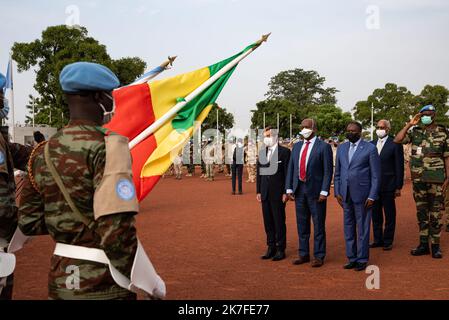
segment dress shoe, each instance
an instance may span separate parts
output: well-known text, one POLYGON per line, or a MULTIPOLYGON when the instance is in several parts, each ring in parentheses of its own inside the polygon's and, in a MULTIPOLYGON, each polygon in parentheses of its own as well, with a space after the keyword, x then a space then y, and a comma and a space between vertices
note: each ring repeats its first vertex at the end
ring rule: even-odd
POLYGON ((235 195, 236 194, 234 190, 232 193, 232 195, 235 195))
POLYGON ((375 242, 371 244, 370 243, 370 248, 374 248, 383 247, 384 245, 383 243, 379 242, 375 242))
POLYGON ((411 250, 411 255, 415 256, 419 256, 426 255, 430 254, 429 245, 428 243, 420 243, 420 245, 416 248, 411 250))
POLYGON ((305 263, 310 262, 310 256, 308 255, 306 256, 299 256, 299 258, 293 261, 293 264, 296 265, 304 264, 305 263))
POLYGON ((241 191, 240 190, 238 194, 241 195, 244 193, 241 191))
POLYGON ((431 247, 432 254, 432 258, 439 259, 443 258, 442 257, 442 253, 440 249, 440 245, 438 244, 432 244, 431 247))
POLYGON ((389 245, 384 245, 383 250, 386 251, 391 251, 393 247, 393 245, 391 244, 389 245))
POLYGON ((345 269, 354 269, 357 265, 357 263, 355 262, 350 262, 346 264, 342 267, 345 269))
POLYGON ((279 261, 285 259, 286 256, 284 251, 278 250, 272 260, 275 261, 279 261))
POLYGON ((275 256, 276 252, 276 249, 271 247, 270 246, 265 254, 266 255, 261 256, 261 259, 267 260, 265 259, 270 259, 275 256))
POLYGON ((356 271, 362 271, 366 269, 367 265, 367 263, 357 263, 354 269, 356 271))
POLYGON ((324 263, 324 261, 322 259, 316 258, 314 259, 313 260, 311 264, 311 267, 316 268, 321 267, 324 263))

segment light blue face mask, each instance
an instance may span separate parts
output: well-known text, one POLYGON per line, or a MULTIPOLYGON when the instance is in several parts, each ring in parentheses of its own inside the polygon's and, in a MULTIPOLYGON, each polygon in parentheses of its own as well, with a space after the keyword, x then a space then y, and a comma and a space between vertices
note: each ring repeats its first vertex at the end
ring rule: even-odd
POLYGON ((3 101, 4 106, 1 110, 0 108, 0 119, 7 119, 7 118, 9 111, 9 104, 8 99, 4 98, 3 101))
POLYGON ((427 116, 422 116, 421 119, 422 124, 427 125, 431 124, 433 121, 431 116, 429 116, 425 115, 427 116))

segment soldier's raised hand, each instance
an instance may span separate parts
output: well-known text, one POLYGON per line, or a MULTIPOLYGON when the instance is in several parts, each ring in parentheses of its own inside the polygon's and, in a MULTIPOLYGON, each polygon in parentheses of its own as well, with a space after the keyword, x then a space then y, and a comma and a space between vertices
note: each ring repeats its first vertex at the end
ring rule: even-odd
POLYGON ((419 122, 421 118, 422 114, 420 113, 416 114, 410 121, 409 124, 415 126, 413 125, 417 125, 419 122))

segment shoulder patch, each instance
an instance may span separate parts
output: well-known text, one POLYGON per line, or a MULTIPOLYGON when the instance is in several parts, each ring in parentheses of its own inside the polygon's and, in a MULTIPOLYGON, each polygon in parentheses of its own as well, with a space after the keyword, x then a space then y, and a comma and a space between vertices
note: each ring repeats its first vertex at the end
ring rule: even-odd
POLYGON ((135 189, 133 184, 130 180, 126 179, 121 179, 117 182, 116 187, 116 193, 119 198, 126 201, 132 200, 135 196, 135 189))
POLYGON ((3 151, 0 150, 0 165, 4 164, 5 162, 5 153, 4 155, 3 151))

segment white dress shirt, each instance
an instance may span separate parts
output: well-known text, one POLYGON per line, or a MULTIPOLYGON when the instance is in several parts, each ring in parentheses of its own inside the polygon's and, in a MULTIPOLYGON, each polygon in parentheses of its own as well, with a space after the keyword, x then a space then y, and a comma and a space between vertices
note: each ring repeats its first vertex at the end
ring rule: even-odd
POLYGON ((387 135, 383 138, 379 138, 377 142, 377 146, 378 154, 380 155, 381 152, 388 138, 388 135, 387 135))
POLYGON ((276 149, 278 144, 276 143, 275 145, 271 147, 267 147, 268 151, 267 152, 267 159, 269 163, 271 160, 272 155, 275 153, 276 149))
MULTIPOLYGON (((306 169, 310 156, 311 152, 315 143, 317 139, 316 135, 315 137, 314 137, 308 141, 309 143, 306 158, 306 169)), ((304 140, 303 144, 300 151, 299 158, 299 164, 298 166, 299 170, 297 171, 301 172, 301 160, 304 150, 305 149, 307 140, 304 140)), ((323 191, 320 192, 320 194, 327 197, 328 196, 328 192, 323 190, 323 191)), ((293 190, 288 188, 287 193, 293 193, 293 190)), ((299 179, 299 176, 296 178, 299 179)))

